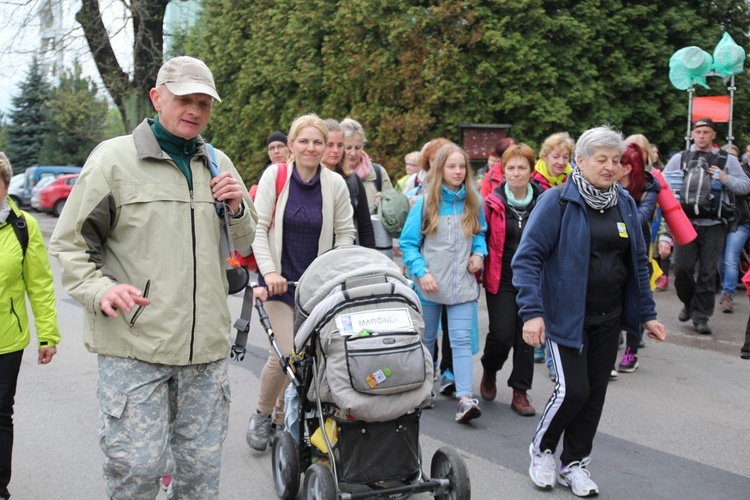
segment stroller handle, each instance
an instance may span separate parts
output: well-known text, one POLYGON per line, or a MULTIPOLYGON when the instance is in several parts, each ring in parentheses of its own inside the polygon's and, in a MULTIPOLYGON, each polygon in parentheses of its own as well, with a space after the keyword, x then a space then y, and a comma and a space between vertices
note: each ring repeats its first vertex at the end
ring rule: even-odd
MULTIPOLYGON (((272 347, 276 353, 281 367, 287 374, 296 388, 302 384, 296 376, 287 356, 282 353, 279 347, 267 313, 260 298, 255 298, 255 307, 258 313, 260 322, 268 337, 272 347)), ((290 280, 287 284, 288 287, 296 287, 298 282, 290 280)), ((249 284, 252 289, 260 286, 256 281, 249 284)))

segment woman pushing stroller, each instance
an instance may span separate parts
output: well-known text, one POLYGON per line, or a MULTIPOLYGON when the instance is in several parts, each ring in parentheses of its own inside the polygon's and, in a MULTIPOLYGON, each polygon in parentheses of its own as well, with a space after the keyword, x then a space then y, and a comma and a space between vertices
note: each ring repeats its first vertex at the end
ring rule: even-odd
MULTIPOLYGON (((258 264, 261 285, 268 288, 268 300, 265 307, 282 353, 289 353, 293 343, 294 296, 287 286, 287 280, 297 280, 315 258, 334 246, 349 245, 354 241, 353 213, 348 190, 342 177, 320 165, 326 146, 328 131, 324 121, 312 113, 296 118, 289 130, 288 143, 290 149, 289 168, 284 169, 287 179, 280 193, 276 194, 276 176, 279 171, 278 164, 270 165, 260 180, 255 205, 258 212, 258 227, 253 249, 258 264)), ((250 447, 263 452, 268 445, 273 424, 283 425, 284 390, 290 381, 279 364, 275 351, 269 348, 269 357, 261 373, 260 386, 256 413, 251 417, 246 439, 250 447)))
POLYGON ((472 179, 468 155, 459 147, 452 143, 441 147, 436 156, 436 165, 430 170, 427 192, 415 202, 408 216, 399 241, 404 263, 415 278, 416 289, 422 303, 425 326, 423 342, 429 353, 433 353, 442 305, 447 306, 451 345, 458 403, 456 421, 467 422, 482 415, 477 400, 472 397, 472 328, 478 295, 478 287, 474 274, 481 271, 487 250, 484 235, 486 225, 480 197, 475 188, 472 179))

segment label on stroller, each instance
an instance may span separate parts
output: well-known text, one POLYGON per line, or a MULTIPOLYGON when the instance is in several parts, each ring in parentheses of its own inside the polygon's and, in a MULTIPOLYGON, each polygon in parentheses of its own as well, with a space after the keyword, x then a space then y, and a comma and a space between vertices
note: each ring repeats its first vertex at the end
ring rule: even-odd
POLYGON ((340 315, 335 318, 337 327, 341 336, 346 336, 359 335, 366 336, 372 333, 399 332, 407 332, 415 330, 410 315, 406 308, 397 308, 393 309, 371 310, 340 315))

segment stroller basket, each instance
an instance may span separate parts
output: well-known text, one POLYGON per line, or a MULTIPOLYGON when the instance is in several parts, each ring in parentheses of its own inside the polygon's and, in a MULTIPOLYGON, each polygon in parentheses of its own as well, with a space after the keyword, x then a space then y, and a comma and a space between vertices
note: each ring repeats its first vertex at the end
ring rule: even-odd
POLYGON ((419 449, 419 423, 420 411, 415 411, 394 420, 382 422, 351 421, 336 419, 339 436, 336 446, 340 481, 353 484, 367 484, 381 481, 402 480, 415 477, 421 469, 419 449))

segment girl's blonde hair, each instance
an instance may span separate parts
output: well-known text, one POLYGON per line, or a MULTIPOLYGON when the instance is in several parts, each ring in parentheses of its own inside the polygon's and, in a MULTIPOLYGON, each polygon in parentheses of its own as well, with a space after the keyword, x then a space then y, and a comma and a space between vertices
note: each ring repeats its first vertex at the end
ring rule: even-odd
MULTIPOLYGON (((337 165, 332 168, 325 165, 328 168, 335 171, 345 177, 349 177, 353 173, 346 160, 346 156, 347 155, 343 154, 337 165)), ((335 132, 341 133, 343 139, 343 133, 341 125, 336 120, 332 119, 325 119, 324 122, 327 127, 329 134, 335 132)))
MULTIPOLYGON (((294 142, 302 129, 309 127, 313 127, 319 130, 323 136, 324 140, 324 143, 327 143, 328 135, 328 129, 324 121, 314 113, 304 115, 300 116, 295 119, 290 128, 288 136, 288 143, 290 144, 294 142)), ((291 163, 295 161, 294 154, 294 148, 290 147, 290 150, 288 162, 291 163)))
POLYGON ((478 233, 481 228, 479 222, 480 199, 474 187, 470 160, 466 152, 452 142, 441 147, 434 156, 433 166, 428 175, 427 191, 425 195, 425 207, 422 234, 426 236, 434 235, 438 229, 439 209, 442 193, 444 169, 449 157, 455 153, 460 153, 466 166, 466 174, 463 183, 465 189, 464 210, 462 217, 462 225, 466 235, 472 236, 478 233))

